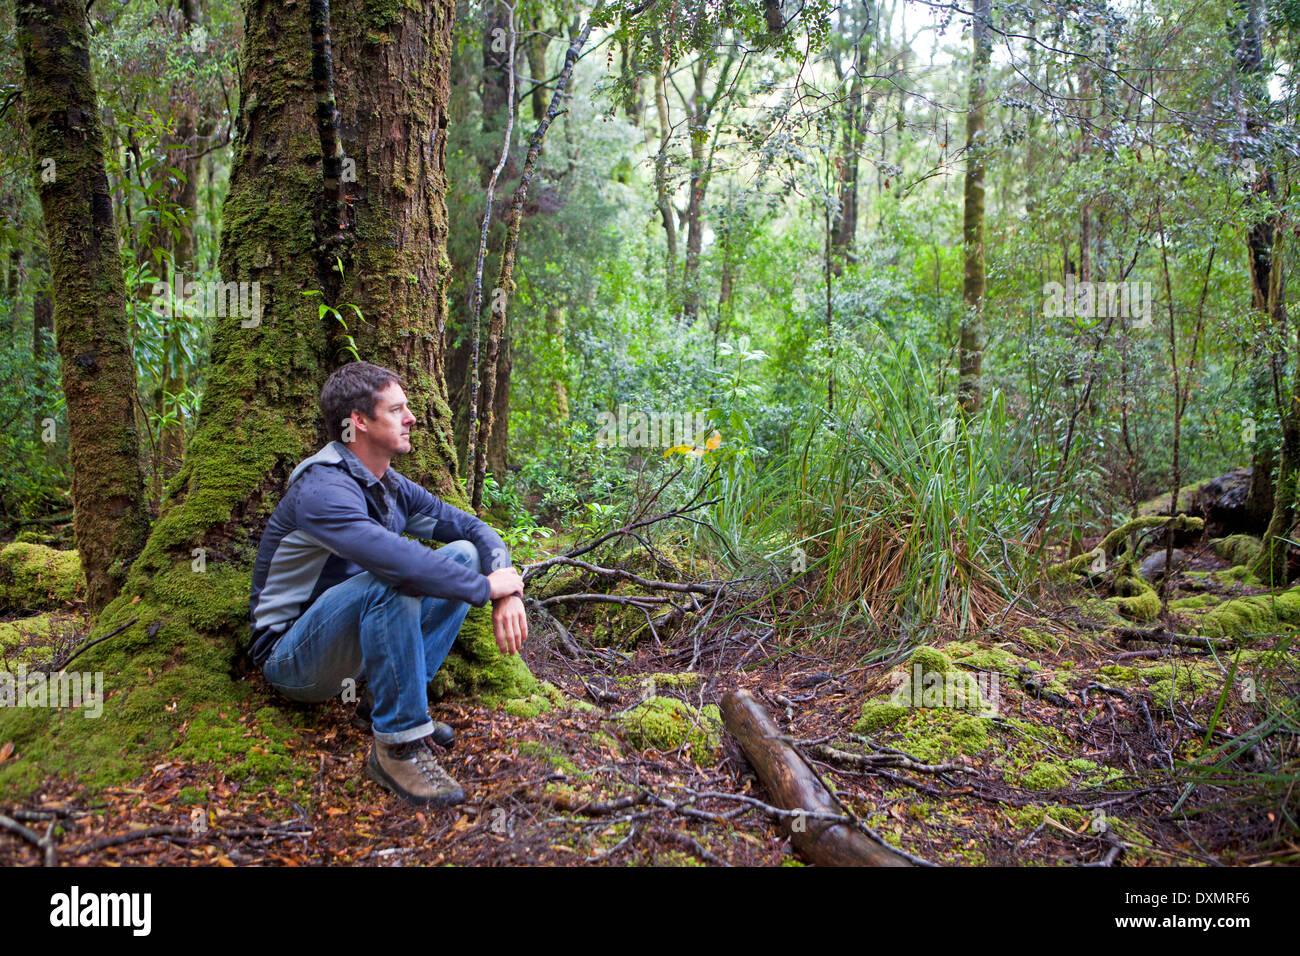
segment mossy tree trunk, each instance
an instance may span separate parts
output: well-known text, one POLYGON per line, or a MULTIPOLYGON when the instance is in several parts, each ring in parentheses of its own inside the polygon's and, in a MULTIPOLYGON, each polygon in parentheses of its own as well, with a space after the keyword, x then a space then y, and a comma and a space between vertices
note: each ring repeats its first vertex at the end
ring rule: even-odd
MULTIPOLYGON (((1251 416, 1258 425, 1271 415, 1276 393, 1283 390, 1284 367, 1285 305, 1282 293, 1280 259, 1275 260, 1279 218, 1277 181, 1265 146, 1254 145, 1240 160, 1255 164, 1246 186, 1246 202, 1252 224, 1247 235, 1247 257, 1251 295, 1251 308, 1256 320, 1250 367, 1251 416)), ((1268 139, 1268 68, 1263 51, 1264 10, 1262 0, 1236 0, 1236 17, 1230 24, 1230 35, 1235 44, 1241 94, 1240 112, 1244 119, 1241 138, 1246 144, 1259 144, 1268 139)), ((1277 462, 1277 446, 1271 438, 1256 441, 1252 447, 1252 478, 1245 507, 1253 521, 1262 524, 1278 513, 1274 499, 1274 469, 1277 462)), ((1284 421, 1289 417, 1285 408, 1276 410, 1284 421)), ((1277 475, 1279 485, 1294 476, 1277 475)), ((1260 429, 1261 436, 1271 435, 1271 430, 1260 429)))
POLYGON ((149 525, 133 402, 136 392, 136 373, 125 309, 125 291, 104 157, 103 135, 89 59, 89 40, 85 6, 77 0, 20 0, 15 21, 25 76, 24 90, 36 188, 41 202, 51 269, 56 344, 62 360, 62 386, 66 401, 73 482, 74 532, 87 583, 87 601, 94 610, 103 608, 121 588, 128 566, 144 545, 149 525))
MULTIPOLYGON (((79 772, 92 782, 127 778, 148 764, 149 755, 172 746, 183 722, 205 705, 221 705, 204 720, 234 722, 239 715, 227 705, 252 692, 238 677, 237 648, 247 637, 251 569, 260 536, 294 466, 324 442, 316 404, 325 375, 352 357, 338 349, 337 321, 319 315, 320 296, 360 307, 370 324, 350 323, 360 355, 402 374, 418 424, 412 431, 413 454, 396 463, 402 472, 459 507, 467 506, 456 475, 441 353, 448 278, 444 164, 453 1, 429 0, 399 4, 345 0, 331 7, 336 93, 345 158, 356 162, 347 234, 327 247, 344 261, 344 279, 322 291, 322 238, 317 235, 325 187, 321 141, 317 130, 308 4, 250 0, 245 5, 241 98, 229 192, 224 206, 219 267, 223 282, 260 282, 261 315, 218 317, 213 333, 209 380, 194 438, 153 530, 119 598, 100 615, 96 635, 135 621, 114 638, 85 651, 78 665, 106 674, 104 721, 34 707, 0 714, 0 739, 13 739, 27 758, 16 771, 0 765, 0 777, 38 782, 38 770, 79 772)), ((440 674, 443 685, 499 698, 527 697, 538 685, 519 659, 499 656, 487 610, 474 610, 466 621, 454 654, 440 674)))
POLYGON ((963 298, 965 307, 959 335, 959 402, 964 414, 971 415, 979 409, 982 393, 983 313, 985 290, 985 149, 984 136, 988 74, 991 51, 990 29, 991 0, 974 0, 972 17, 973 47, 967 119, 963 230, 964 264, 963 298))

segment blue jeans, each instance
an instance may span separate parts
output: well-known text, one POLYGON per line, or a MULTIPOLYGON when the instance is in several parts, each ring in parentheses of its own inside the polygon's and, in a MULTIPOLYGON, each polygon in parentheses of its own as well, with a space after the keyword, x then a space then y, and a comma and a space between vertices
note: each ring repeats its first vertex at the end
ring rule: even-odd
MULTIPOLYGON (((406 595, 364 571, 323 592, 280 639, 262 668, 268 681, 290 699, 318 703, 343 692, 346 680, 365 678, 375 698, 371 715, 374 737, 381 742, 396 745, 432 734, 433 724, 428 715, 427 684, 442 665, 468 613, 469 604, 460 600, 406 595)), ((461 540, 445 545, 440 551, 469 567, 482 570, 478 553, 472 542, 461 540)))

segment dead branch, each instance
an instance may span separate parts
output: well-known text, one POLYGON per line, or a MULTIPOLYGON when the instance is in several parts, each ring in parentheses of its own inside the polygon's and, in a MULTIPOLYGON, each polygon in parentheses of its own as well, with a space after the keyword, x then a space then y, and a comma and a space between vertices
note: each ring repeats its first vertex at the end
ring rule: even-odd
POLYGON ((1230 639, 1221 639, 1198 636, 1177 634, 1162 626, 1157 626, 1152 628, 1117 628, 1112 632, 1115 639, 1123 643, 1134 641, 1141 641, 1192 648, 1202 649, 1231 650, 1235 643, 1230 639))
POLYGON ((953 763, 935 764, 925 764, 904 755, 892 753, 868 754, 857 754, 839 749, 825 744, 819 744, 809 748, 811 753, 832 763, 869 770, 881 767, 909 770, 922 773, 939 774, 951 772, 968 772, 968 768, 962 765, 953 763))
POLYGON ((788 810, 802 810, 808 815, 790 826, 792 840, 801 853, 814 863, 826 865, 909 866, 909 862, 893 849, 872 839, 854 826, 811 818, 813 813, 834 813, 836 805, 832 796, 792 746, 782 739, 781 732, 763 707, 744 688, 728 692, 722 699, 722 711, 727 728, 736 738, 765 786, 775 797, 778 805, 788 810))

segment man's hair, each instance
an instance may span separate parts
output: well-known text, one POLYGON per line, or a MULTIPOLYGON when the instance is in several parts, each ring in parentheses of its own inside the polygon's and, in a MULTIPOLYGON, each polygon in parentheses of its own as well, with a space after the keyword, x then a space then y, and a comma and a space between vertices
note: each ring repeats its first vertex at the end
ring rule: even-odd
POLYGON ((336 441, 341 440, 343 424, 355 410, 374 418, 379 393, 393 383, 405 389, 405 384, 401 377, 389 369, 365 361, 355 361, 347 364, 334 371, 325 382, 320 397, 320 406, 329 439, 336 441))

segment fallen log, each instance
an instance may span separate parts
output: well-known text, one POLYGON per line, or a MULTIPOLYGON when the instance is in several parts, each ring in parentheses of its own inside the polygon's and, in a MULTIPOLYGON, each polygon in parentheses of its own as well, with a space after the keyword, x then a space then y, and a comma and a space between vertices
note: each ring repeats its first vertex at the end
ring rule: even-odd
POLYGON ((849 824, 820 818, 840 815, 841 810, 819 779, 794 748, 787 742, 767 711, 744 689, 729 691, 721 700, 721 709, 726 727, 739 742, 746 756, 778 807, 799 813, 789 824, 792 841, 801 854, 813 864, 832 866, 911 866, 903 856, 849 824))

